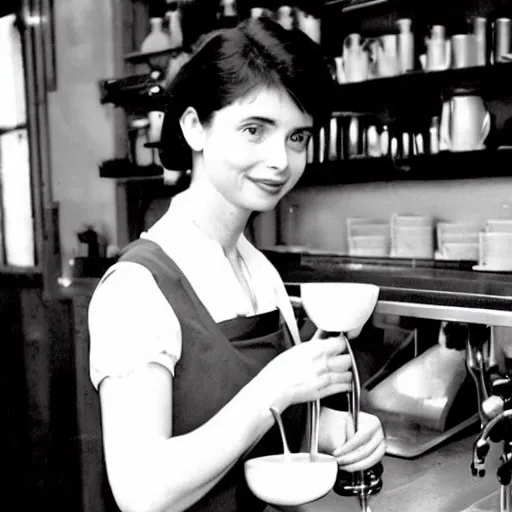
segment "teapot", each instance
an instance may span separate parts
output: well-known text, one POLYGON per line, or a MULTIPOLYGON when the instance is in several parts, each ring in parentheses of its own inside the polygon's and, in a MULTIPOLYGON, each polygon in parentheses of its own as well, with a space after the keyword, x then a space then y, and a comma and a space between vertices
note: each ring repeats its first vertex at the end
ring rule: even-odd
POLYGON ((461 151, 465 151, 480 150, 485 148, 484 142, 489 134, 491 126, 491 120, 490 115, 485 106, 483 99, 479 96, 470 92, 458 92, 450 100, 443 102, 440 130, 440 150, 461 151))
POLYGON ((424 68, 428 71, 436 71, 448 69, 451 63, 451 41, 446 38, 445 31, 445 27, 442 25, 433 25, 429 36, 425 38, 426 52, 426 56, 422 59, 420 59, 424 68))
POLYGON ((345 39, 343 43, 343 55, 335 58, 338 82, 342 83, 349 82, 360 82, 369 78, 370 70, 370 44, 374 40, 363 40, 360 34, 356 33, 350 33, 345 39))

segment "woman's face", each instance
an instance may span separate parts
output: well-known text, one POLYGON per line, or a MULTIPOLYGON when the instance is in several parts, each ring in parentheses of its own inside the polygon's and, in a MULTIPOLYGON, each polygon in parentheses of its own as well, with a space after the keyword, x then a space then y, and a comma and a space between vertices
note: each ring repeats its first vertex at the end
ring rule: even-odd
POLYGON ((295 185, 302 174, 306 164, 307 148, 312 132, 313 119, 299 108, 286 91, 275 88, 261 88, 214 113, 212 120, 205 128, 205 139, 202 156, 205 174, 220 194, 230 203, 241 210, 250 211, 267 211, 275 207, 279 200, 295 185))

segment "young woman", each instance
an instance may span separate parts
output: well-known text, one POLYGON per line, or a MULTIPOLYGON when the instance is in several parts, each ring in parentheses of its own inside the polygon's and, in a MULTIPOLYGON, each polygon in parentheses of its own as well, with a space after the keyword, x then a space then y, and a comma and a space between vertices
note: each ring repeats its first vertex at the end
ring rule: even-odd
MULTIPOLYGON (((193 170, 190 187, 172 199, 169 209, 140 239, 127 247, 119 261, 105 275, 95 293, 89 308, 91 378, 100 395, 104 449, 109 482, 119 507, 126 512, 191 511, 260 511, 266 507, 249 492, 244 479, 243 462, 248 458, 282 451, 280 439, 269 408, 274 405, 282 413, 292 450, 299 451, 304 438, 305 403, 350 390, 350 360, 342 337, 315 339, 295 345, 299 338, 293 311, 279 275, 266 258, 242 235, 250 214, 274 209, 281 198, 295 185, 305 169, 307 146, 314 128, 328 116, 331 77, 316 46, 300 33, 288 32, 272 21, 252 20, 208 36, 171 85, 161 138, 161 157, 165 168, 193 170)), ((385 445, 381 424, 375 416, 362 414, 360 428, 355 436, 348 413, 323 408, 321 415, 320 450, 335 455, 341 468, 350 471, 371 467, 384 455, 385 445)))

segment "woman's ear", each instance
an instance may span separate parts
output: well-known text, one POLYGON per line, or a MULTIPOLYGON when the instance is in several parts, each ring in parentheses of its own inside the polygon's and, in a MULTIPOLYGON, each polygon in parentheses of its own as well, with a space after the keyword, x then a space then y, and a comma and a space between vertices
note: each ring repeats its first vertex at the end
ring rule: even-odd
POLYGON ((193 151, 202 151, 204 146, 205 132, 196 110, 192 107, 188 107, 186 109, 180 118, 180 124, 184 138, 193 151))

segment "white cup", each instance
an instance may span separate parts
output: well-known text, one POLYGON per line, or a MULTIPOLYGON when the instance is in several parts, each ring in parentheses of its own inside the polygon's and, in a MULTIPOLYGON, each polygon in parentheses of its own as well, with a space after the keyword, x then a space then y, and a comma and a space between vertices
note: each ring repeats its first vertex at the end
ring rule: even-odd
POLYGON ((452 53, 451 68, 460 68, 476 66, 478 65, 478 42, 476 36, 472 34, 457 34, 452 36, 451 40, 452 44, 452 53))
POLYGON ((321 38, 321 23, 320 19, 306 12, 301 9, 297 8, 296 12, 298 28, 312 39, 316 43, 320 44, 321 38))

